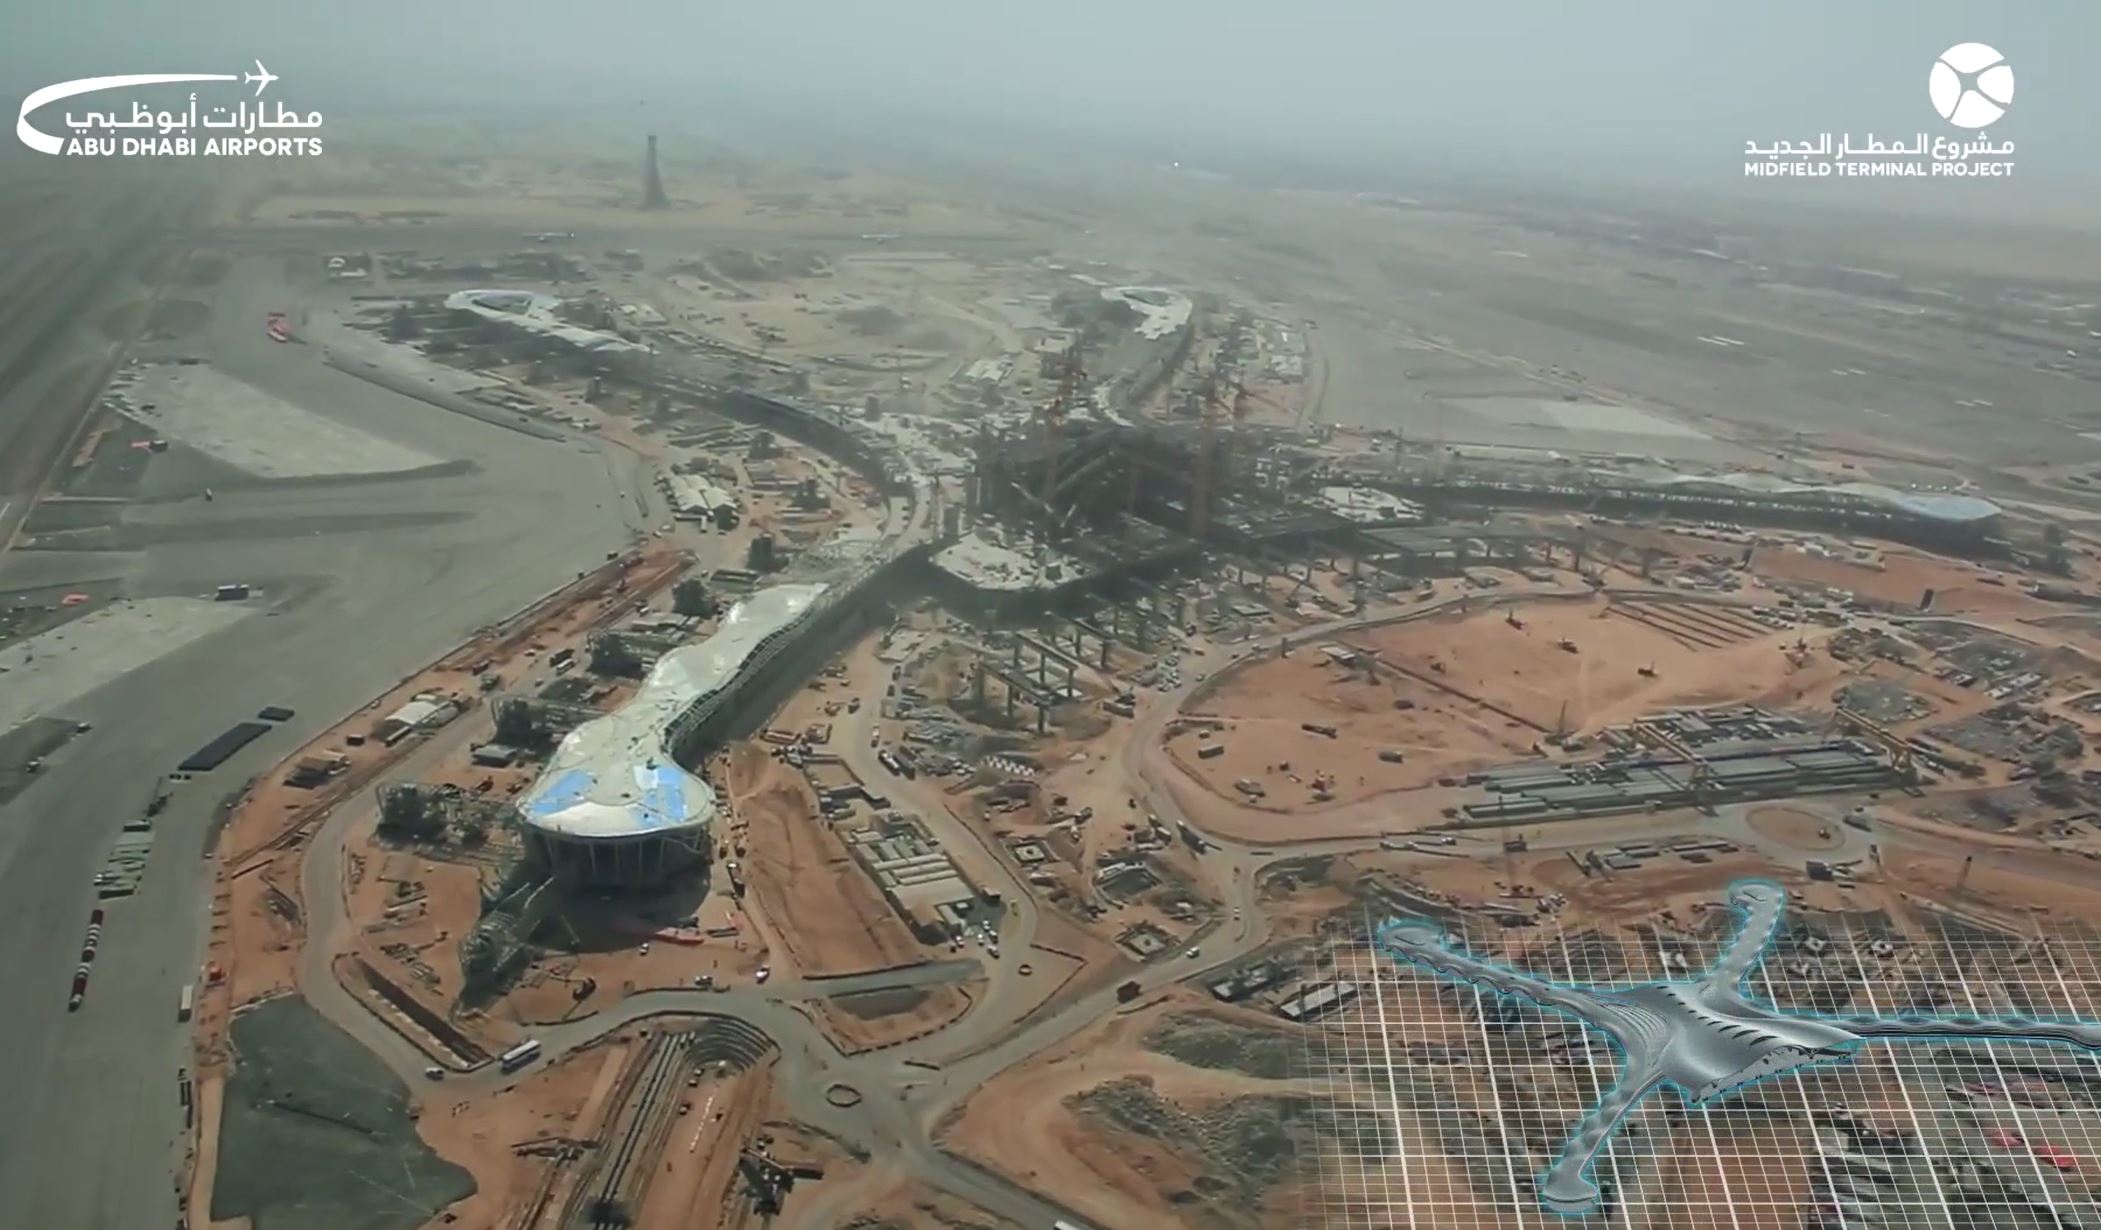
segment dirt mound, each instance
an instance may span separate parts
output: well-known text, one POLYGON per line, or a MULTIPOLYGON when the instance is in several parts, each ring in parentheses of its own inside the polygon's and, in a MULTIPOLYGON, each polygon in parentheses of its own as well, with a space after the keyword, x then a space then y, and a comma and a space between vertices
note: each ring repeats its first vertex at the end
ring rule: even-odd
POLYGON ((908 322, 905 317, 886 306, 871 305, 839 311, 836 315, 837 319, 863 337, 886 337, 895 333, 908 322))
POLYGON ((1335 1134, 1334 1116, 1310 1097, 1250 1095, 1229 1098, 1192 1111, 1157 1095, 1149 1077, 1129 1077, 1101 1085, 1067 1100, 1067 1109, 1122 1131, 1150 1138, 1197 1162, 1200 1170, 1186 1190, 1166 1194, 1177 1205, 1202 1204, 1211 1219, 1200 1224, 1249 1225, 1265 1191, 1313 1169, 1319 1136, 1335 1134))
POLYGON ((864 992, 835 997, 832 1002, 851 1015, 862 1020, 870 1020, 911 1012, 927 1000, 928 992, 918 988, 896 988, 864 992))
POLYGON ((1182 1013, 1161 1020, 1142 1038, 1146 1048, 1194 1067, 1235 1072, 1260 1079, 1293 1081, 1313 1074, 1303 1040, 1280 1030, 1259 1028, 1199 1013, 1182 1013))

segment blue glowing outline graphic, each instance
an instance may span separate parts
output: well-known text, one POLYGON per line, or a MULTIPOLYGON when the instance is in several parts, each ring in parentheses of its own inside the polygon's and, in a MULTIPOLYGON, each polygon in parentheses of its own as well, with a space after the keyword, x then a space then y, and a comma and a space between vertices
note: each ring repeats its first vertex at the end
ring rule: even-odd
POLYGON ((1769 950, 1777 934, 1787 898, 1784 888, 1768 880, 1743 880, 1729 886, 1727 902, 1741 922, 1713 964, 1697 979, 1655 981, 1615 988, 1582 987, 1550 982, 1501 963, 1478 959, 1445 947, 1443 927, 1427 919, 1396 919, 1377 927, 1373 943, 1380 953, 1449 982, 1527 1002, 1606 1036, 1621 1060, 1618 1079, 1577 1122, 1557 1159, 1535 1182, 1542 1208, 1563 1216, 1582 1216, 1595 1210, 1601 1193, 1590 1175, 1596 1160, 1629 1114, 1661 1087, 1674 1088, 1687 1106, 1705 1106, 1804 1067, 1849 1061, 1866 1041, 1979 1042, 2002 1041, 2101 1049, 2101 1023, 2078 1020, 1963 1016, 1838 1016, 1793 1012, 1744 996, 1743 983, 1769 950))

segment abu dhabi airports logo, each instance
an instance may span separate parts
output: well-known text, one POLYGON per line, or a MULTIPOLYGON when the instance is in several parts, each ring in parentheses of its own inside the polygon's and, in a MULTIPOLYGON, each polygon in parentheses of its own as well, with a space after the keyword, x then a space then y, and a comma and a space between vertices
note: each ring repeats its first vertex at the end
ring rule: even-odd
POLYGON ((166 157, 315 156, 322 152, 321 138, 311 133, 323 123, 320 112, 297 113, 278 100, 273 112, 260 96, 278 78, 257 59, 254 73, 139 74, 83 78, 47 85, 27 95, 19 106, 16 134, 25 146, 44 155, 78 157, 166 157), (107 110, 67 111, 62 118, 70 136, 53 135, 32 121, 38 110, 63 100, 114 91, 188 84, 254 85, 254 96, 240 97, 231 105, 200 105, 198 91, 190 91, 185 109, 155 109, 134 98, 128 113, 119 105, 107 110), (289 129, 298 135, 277 135, 289 129))
POLYGON ((1850 133, 1823 132, 1814 140, 1745 143, 1744 175, 1751 178, 1814 178, 1837 177, 1888 178, 2010 178, 2014 144, 1986 139, 1980 132, 2004 116, 2014 96, 2013 68, 1997 49, 1981 42, 1963 42, 1950 47, 1933 62, 1928 81, 1929 100, 1941 121, 1975 135, 1919 132, 1885 140, 1870 132, 1863 140, 1850 133))
POLYGON ((2004 115, 2013 98, 2015 82, 2012 68, 1997 50, 1983 43, 1967 42, 1950 47, 1933 65, 1929 77, 1929 98, 1942 119, 1961 128, 1976 129, 1987 127, 2004 115))

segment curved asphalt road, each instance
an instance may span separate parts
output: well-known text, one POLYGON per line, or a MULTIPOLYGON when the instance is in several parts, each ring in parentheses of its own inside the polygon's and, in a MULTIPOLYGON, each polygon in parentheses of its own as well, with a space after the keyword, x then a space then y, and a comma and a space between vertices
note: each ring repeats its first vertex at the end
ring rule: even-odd
MULTIPOLYGON (((1023 1226, 1047 1226, 1061 1218, 1087 1225, 1071 1211, 992 1172, 956 1158, 932 1142, 933 1125, 1001 1071, 1055 1046, 1119 1005, 1112 985, 1056 1005, 1010 1035, 946 1064, 938 1059, 971 1020, 903 1046, 847 1057, 792 1003, 814 997, 963 980, 981 970, 974 959, 841 979, 790 981, 724 991, 671 988, 641 993, 597 1014, 535 1031, 551 1061, 637 1021, 676 1013, 736 1018, 770 1036, 781 1052, 782 1088, 795 1115, 879 1161, 903 1162, 910 1175, 1023 1226), (835 1082, 853 1086, 865 1096, 859 1105, 843 1109, 824 1100, 824 1091, 835 1082)), ((302 883, 311 929, 299 966, 299 989, 316 1008, 379 1056, 407 1083, 417 1084, 430 1060, 337 983, 325 957, 345 917, 341 893, 343 841, 361 813, 345 808, 328 818, 311 843, 302 883)), ((1288 855, 1233 842, 1217 841, 1201 863, 1215 893, 1241 914, 1237 923, 1206 937, 1206 959, 1164 961, 1134 975, 1145 995, 1233 963, 1267 943, 1270 930, 1256 903, 1255 879, 1262 865, 1288 855)), ((984 837, 941 809, 928 808, 925 817, 945 846, 982 875, 988 863, 1015 909, 1004 925, 1017 953, 1033 943, 1041 911, 1022 883, 983 847, 984 837)), ((1141 752, 1200 681, 1159 697, 1134 726, 1119 762, 1132 792, 1163 817, 1185 821, 1171 794, 1152 780, 1141 752)), ((840 744, 850 764, 868 760, 866 735, 875 707, 866 706, 840 744)), ((986 999, 970 1014, 981 1019, 1002 999, 1002 987, 1018 987, 1015 962, 994 966, 986 999)), ((1397 619, 1390 611, 1290 633, 1292 639, 1328 635, 1397 619)), ((846 1189, 825 1204, 798 1210, 797 1226, 828 1226, 838 1204, 860 1194, 846 1189)), ((448 1083, 473 1089, 497 1087, 512 1077, 489 1067, 448 1083)), ((1377 845, 1375 837, 1314 843, 1322 850, 1345 851, 1377 845)), ((1455 599, 1402 613, 1399 618, 1423 618, 1459 601, 1455 599)), ((1272 650, 1283 636, 1254 643, 1235 657, 1272 650)))
MULTIPOLYGON (((674 988, 640 993, 605 1011, 536 1031, 550 1062, 634 1022, 675 1013, 737 1018, 771 1037, 781 1053, 782 1088, 793 1114, 880 1162, 900 1163, 917 1179, 1021 1225, 1047 1227, 1059 1219, 1088 1223, 1056 1202, 946 1152, 932 1141, 936 1124, 998 1073, 1055 1046, 1119 1006, 1115 987, 1109 985, 1054 1006, 1008 1036, 945 1063, 939 1059, 974 1016, 982 1021, 1019 974, 1008 963, 993 966, 986 1000, 958 1025, 895 1049, 845 1056, 792 1002, 813 997, 961 980, 980 970, 977 960, 939 962, 906 971, 711 992, 674 988), (825 1100, 823 1091, 839 1082, 863 1093, 860 1104, 842 1109, 825 1100)), ((344 839, 358 813, 346 810, 330 817, 311 844, 303 881, 311 931, 299 968, 300 990, 317 1009, 385 1060, 404 1081, 415 1085, 430 1060, 339 986, 324 957, 343 918, 341 859, 344 839)), ((1270 862, 1315 851, 1339 853, 1376 846, 1377 837, 1252 844, 1213 838, 1199 865, 1215 896, 1238 913, 1237 920, 1203 936, 1204 958, 1164 960, 1135 974, 1142 996, 1235 963, 1269 942, 1270 928, 1255 899, 1258 872, 1270 862)), ((1233 662, 1271 652, 1286 640, 1302 642, 1368 627, 1431 617, 1464 603, 1481 605, 1590 592, 1563 590, 1482 597, 1465 593, 1403 611, 1360 615, 1188 659, 1190 681, 1157 699, 1133 725, 1118 761, 1130 794, 1176 825, 1189 823, 1171 793, 1156 778, 1143 752, 1205 677, 1233 662)), ((1041 910, 1016 876, 991 855, 982 835, 939 808, 927 808, 924 817, 948 850, 1000 887, 1016 907, 1004 925, 1016 952, 1033 944, 1041 910)), ((866 705, 856 720, 843 724, 842 755, 856 771, 875 781, 866 738, 876 707, 866 705)), ((828 1226, 860 1192, 846 1188, 803 1210, 788 1230, 828 1226)), ((490 1067, 453 1082, 473 1088, 496 1086, 511 1078, 490 1067)))

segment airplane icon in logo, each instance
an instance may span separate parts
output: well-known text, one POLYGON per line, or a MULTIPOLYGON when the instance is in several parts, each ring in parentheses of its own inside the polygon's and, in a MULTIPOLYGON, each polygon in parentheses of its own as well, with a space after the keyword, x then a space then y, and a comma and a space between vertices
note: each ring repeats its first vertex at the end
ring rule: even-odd
POLYGON ((256 95, 259 96, 269 84, 279 79, 277 75, 271 74, 258 58, 255 62, 256 72, 242 75, 240 80, 244 83, 256 83, 256 95))

